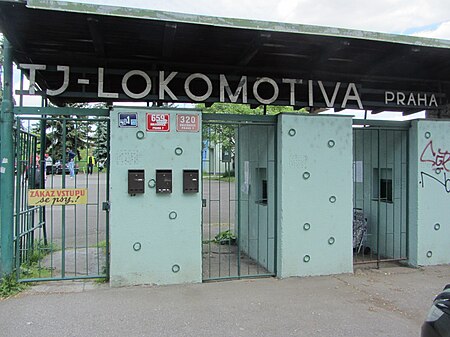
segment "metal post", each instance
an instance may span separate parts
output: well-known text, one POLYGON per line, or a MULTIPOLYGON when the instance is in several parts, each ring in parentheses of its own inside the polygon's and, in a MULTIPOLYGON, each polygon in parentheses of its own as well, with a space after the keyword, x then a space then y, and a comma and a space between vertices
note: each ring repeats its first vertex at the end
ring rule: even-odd
POLYGON ((1 278, 12 273, 13 269, 13 246, 14 206, 14 165, 13 142, 13 94, 12 90, 13 78, 12 47, 8 40, 4 38, 4 60, 3 64, 4 72, 4 78, 3 99, 1 107, 1 116, 0 120, 1 126, 0 130, 2 143, 1 150, 0 184, 1 188, 0 209, 1 225, 1 253, 0 274, 1 278))
MULTIPOLYGON (((40 124, 40 178, 39 176, 40 182, 40 188, 43 189, 45 188, 46 180, 45 178, 46 174, 46 158, 45 156, 47 144, 46 143, 46 130, 47 122, 46 115, 42 115, 43 119, 41 119, 40 124)), ((48 243, 47 239, 46 222, 46 207, 42 206, 39 210, 40 218, 40 223, 43 223, 43 228, 44 244, 46 247, 48 243)))

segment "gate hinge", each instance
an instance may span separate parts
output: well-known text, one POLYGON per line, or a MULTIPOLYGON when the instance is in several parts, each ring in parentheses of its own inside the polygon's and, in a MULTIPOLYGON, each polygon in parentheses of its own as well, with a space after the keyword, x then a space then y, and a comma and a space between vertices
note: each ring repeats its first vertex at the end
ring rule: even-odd
POLYGON ((111 207, 111 205, 110 201, 106 201, 102 203, 102 210, 105 211, 109 211, 111 207))

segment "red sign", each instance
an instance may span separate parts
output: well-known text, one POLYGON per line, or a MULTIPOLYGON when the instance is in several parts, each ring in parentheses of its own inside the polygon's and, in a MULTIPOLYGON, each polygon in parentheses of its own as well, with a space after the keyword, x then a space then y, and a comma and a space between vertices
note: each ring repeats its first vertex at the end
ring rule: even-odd
POLYGON ((147 125, 146 130, 150 132, 166 132, 170 131, 170 116, 169 114, 161 113, 147 113, 146 118, 147 116, 147 125))
POLYGON ((199 130, 199 115, 197 114, 177 114, 176 119, 176 130, 179 132, 198 132, 199 130))

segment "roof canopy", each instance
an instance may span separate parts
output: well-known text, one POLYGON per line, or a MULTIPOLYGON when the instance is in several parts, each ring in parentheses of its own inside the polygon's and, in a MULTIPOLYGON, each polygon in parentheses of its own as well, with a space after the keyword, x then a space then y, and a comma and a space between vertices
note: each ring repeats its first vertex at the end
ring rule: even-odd
POLYGON ((429 101, 434 93, 437 104, 428 101, 429 108, 437 110, 447 105, 450 94, 450 41, 322 27, 199 16, 156 11, 45 0, 0 1, 0 27, 13 46, 15 61, 19 64, 46 65, 46 69, 36 69, 36 82, 42 92, 61 89, 65 74, 57 65, 70 67, 70 77, 63 92, 50 97, 55 104, 105 100, 121 101, 134 99, 158 101, 173 101, 173 95, 181 102, 202 101, 213 103, 220 100, 222 95, 225 101, 233 101, 233 93, 239 103, 248 89, 248 103, 257 105, 263 103, 300 106, 328 107, 332 103, 335 108, 353 107, 374 110, 398 110, 410 113, 424 108, 424 94, 429 101), (103 93, 117 93, 117 96, 98 96, 100 85, 103 93), (124 78, 129 70, 138 70, 124 78), (278 89, 277 99, 270 102, 278 89), (361 106, 355 96, 361 96, 361 106), (347 104, 342 105, 347 94, 347 104), (293 88, 296 96, 292 99, 293 88), (170 78, 172 71, 177 73, 170 78))

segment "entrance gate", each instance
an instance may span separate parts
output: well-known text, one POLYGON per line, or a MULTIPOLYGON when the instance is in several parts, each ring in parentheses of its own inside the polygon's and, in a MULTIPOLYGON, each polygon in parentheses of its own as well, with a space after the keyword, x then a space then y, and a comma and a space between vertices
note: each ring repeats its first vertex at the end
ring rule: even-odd
POLYGON ((407 260, 408 256, 408 125, 410 123, 397 123, 390 125, 361 125, 353 128, 354 185, 353 236, 354 264, 407 260))
POLYGON ((275 123, 259 119, 243 118, 248 116, 213 116, 203 115, 202 186, 203 211, 202 216, 202 238, 203 280, 210 280, 265 276, 272 276, 276 274, 276 161, 275 155, 276 137, 275 123))
POLYGON ((14 265, 17 279, 22 282, 32 281, 82 279, 89 278, 107 278, 109 274, 109 220, 108 216, 109 184, 109 165, 106 157, 109 152, 109 118, 73 118, 61 116, 56 117, 18 117, 16 121, 15 144, 14 149, 16 161, 14 227, 14 265), (87 191, 87 200, 81 204, 56 205, 64 199, 56 200, 52 198, 37 204, 29 201, 29 193, 39 189, 55 196, 59 192, 68 189, 83 189, 87 191), (96 162, 92 163, 92 171, 88 161, 89 155, 93 155, 96 162), (74 160, 70 162, 69 148, 76 154, 74 160), (74 168, 74 177, 69 172, 72 164, 74 168))

